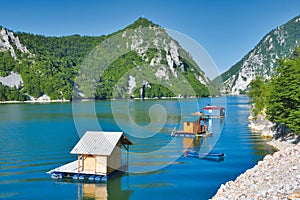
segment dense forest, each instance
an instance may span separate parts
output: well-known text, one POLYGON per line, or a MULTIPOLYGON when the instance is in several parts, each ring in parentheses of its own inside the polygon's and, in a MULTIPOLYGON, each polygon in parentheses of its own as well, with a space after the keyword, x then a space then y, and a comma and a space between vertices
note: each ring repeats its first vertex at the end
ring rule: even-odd
MULTIPOLYGON (((4 77, 8 75, 13 71, 21 75, 23 82, 20 88, 10 88, 0 84, 0 101, 11 100, 26 100, 30 96, 36 98, 46 94, 52 99, 63 99, 72 100, 72 98, 82 98, 75 94, 73 90, 76 80, 79 68, 89 54, 103 41, 129 29, 141 27, 159 27, 145 18, 141 18, 124 29, 106 36, 83 36, 77 35, 58 37, 49 37, 19 32, 14 34, 20 39, 20 43, 25 46, 29 50, 30 54, 23 53, 15 48, 17 60, 13 59, 8 51, 4 52, 0 52, 0 76, 4 77)), ((129 98, 128 91, 128 79, 123 75, 135 67, 141 65, 145 64, 149 65, 152 58, 160 53, 163 58, 160 64, 165 65, 169 64, 165 58, 167 53, 164 50, 150 49, 142 56, 135 51, 130 51, 113 61, 105 71, 98 83, 95 94, 90 95, 97 99, 124 98, 129 98), (116 84, 122 82, 125 84, 120 88, 115 88, 116 84)), ((185 67, 183 72, 174 66, 178 73, 181 73, 193 88, 194 96, 201 97, 210 95, 207 87, 200 83, 196 76, 200 75, 199 68, 192 62, 185 60, 183 63, 185 67)), ((165 86, 152 82, 151 87, 146 87, 146 97, 152 98, 169 97, 176 95, 165 86)), ((140 83, 134 91, 134 96, 139 98, 139 91, 142 86, 140 83)), ((182 87, 183 95, 186 90, 182 85, 178 84, 178 88, 182 87)), ((182 96, 188 96, 188 92, 187 94, 182 96)))
POLYGON ((249 96, 252 98, 255 105, 253 108, 253 113, 256 115, 260 113, 265 107, 268 119, 272 122, 284 124, 289 127, 291 131, 300 134, 300 85, 299 87, 300 79, 300 48, 297 48, 290 59, 286 59, 279 62, 280 64, 276 69, 276 73, 274 77, 269 81, 265 81, 260 77, 258 77, 250 83, 250 87, 249 96))
POLYGON ((5 76, 9 75, 11 71, 21 74, 24 83, 21 88, 10 88, 6 86, 0 85, 0 89, 2 92, 0 95, 0 100, 25 100, 29 98, 23 94, 27 94, 36 98, 46 93, 52 99, 71 99, 72 95, 72 84, 77 72, 78 67, 88 53, 100 42, 104 39, 104 36, 96 37, 92 37, 75 35, 62 37, 48 37, 40 35, 36 35, 25 33, 16 33, 15 35, 19 37, 21 43, 28 48, 32 55, 24 54, 17 50, 16 52, 17 60, 13 59, 8 51, 4 52, 0 52, 0 76, 5 76))

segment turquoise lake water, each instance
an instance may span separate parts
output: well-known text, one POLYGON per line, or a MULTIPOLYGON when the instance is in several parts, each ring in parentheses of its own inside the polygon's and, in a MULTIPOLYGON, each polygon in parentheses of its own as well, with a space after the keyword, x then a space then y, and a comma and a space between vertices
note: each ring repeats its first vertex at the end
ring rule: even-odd
MULTIPOLYGON (((250 101, 247 96, 237 97, 218 98, 213 102, 226 102, 226 116, 224 120, 214 119, 210 122, 210 130, 214 133, 212 137, 205 139, 194 140, 183 138, 171 138, 170 133, 176 126, 179 130, 182 117, 187 116, 196 111, 194 104, 195 100, 167 100, 123 101, 83 102, 74 104, 70 103, 28 104, 0 104, 0 198, 9 199, 168 199, 209 199, 214 195, 221 184, 234 179, 246 170, 252 167, 267 154, 274 151, 258 134, 252 133, 247 128, 250 105, 250 101), (98 184, 67 181, 55 181, 51 179, 47 171, 76 159, 76 156, 69 153, 85 130, 99 130, 99 123, 102 130, 117 131, 122 129, 135 144, 130 147, 129 164, 129 172, 117 176, 109 180, 108 184, 98 184), (213 160, 185 157, 181 155, 186 148, 204 151, 211 149, 216 152, 222 152, 226 155, 224 160, 213 160), (73 117, 74 105, 76 112, 73 117)), ((196 101, 200 108, 212 102, 209 98, 203 98, 196 101)))

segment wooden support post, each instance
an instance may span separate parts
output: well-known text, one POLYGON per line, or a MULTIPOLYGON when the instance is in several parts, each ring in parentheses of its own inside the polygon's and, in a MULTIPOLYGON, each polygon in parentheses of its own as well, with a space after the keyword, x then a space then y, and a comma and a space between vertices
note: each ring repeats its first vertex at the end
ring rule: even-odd
POLYGON ((80 155, 78 153, 78 173, 80 173, 80 155))
POLYGON ((128 161, 129 157, 128 159, 129 155, 129 145, 128 144, 126 150, 127 150, 126 163, 126 167, 128 167, 128 161))
POLYGON ((95 175, 97 173, 96 168, 97 164, 97 160, 95 155, 95 175))
POLYGON ((85 155, 83 153, 82 158, 82 171, 84 171, 84 165, 85 155))

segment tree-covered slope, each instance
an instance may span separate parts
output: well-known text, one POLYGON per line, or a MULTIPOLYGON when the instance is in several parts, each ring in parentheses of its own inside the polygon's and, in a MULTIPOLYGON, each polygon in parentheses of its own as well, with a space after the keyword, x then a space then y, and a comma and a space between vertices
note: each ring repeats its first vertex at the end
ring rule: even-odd
POLYGON ((75 35, 59 37, 49 37, 19 32, 15 33, 1 27, 0 42, 0 76, 1 88, 0 100, 22 100, 30 98, 37 98, 45 94, 54 99, 89 98, 101 99, 138 97, 143 83, 147 82, 146 97, 179 96, 209 96, 208 90, 209 80, 185 50, 176 41, 169 37, 165 30, 145 18, 140 19, 123 29, 109 35, 96 37, 75 35), (1 80, 8 80, 12 72, 21 75, 20 83, 12 86, 1 80), (114 58, 111 62, 105 64, 105 69, 101 74, 95 73, 100 70, 99 63, 114 58), (190 90, 184 87, 181 81, 187 81, 191 87, 190 90), (86 77, 85 72, 90 72, 94 78, 86 77), (144 74, 136 73, 142 69, 144 74), (73 87, 77 93, 72 95, 73 87), (95 85, 89 83, 95 79, 95 85), (119 51, 124 53, 118 56, 119 51), (104 46, 109 42, 109 46, 104 46), (13 90, 15 95, 11 94, 13 90))
POLYGON ((0 85, 1 91, 7 91, 0 94, 1 100, 25 100, 33 97, 37 98, 46 93, 52 99, 71 99, 73 81, 77 73, 77 69, 84 58, 98 43, 102 41, 104 37, 92 37, 75 35, 62 37, 48 37, 40 35, 36 35, 25 33, 13 33, 12 31, 2 28, 0 39, 0 76, 4 77, 9 75, 12 71, 21 75, 22 79, 20 84, 12 88, 5 86, 5 82, 0 85), (12 95, 10 91, 16 89, 22 94, 22 98, 12 95))
POLYGON ((266 82, 261 78, 257 78, 251 81, 249 94, 253 101, 255 105, 252 109, 255 115, 260 114, 265 107, 266 109, 266 113, 269 120, 273 122, 278 123, 285 124, 293 132, 300 134, 300 89, 299 85, 300 79, 300 48, 297 48, 292 55, 290 59, 286 59, 280 62, 278 67, 276 69, 275 74, 270 80, 266 82))
MULTIPOLYGON (((256 46, 253 50, 252 50, 244 57, 227 71, 221 75, 222 80, 223 80, 226 92, 230 94, 239 94, 244 92, 247 88, 249 84, 256 76, 260 76, 266 79, 270 79, 274 75, 275 69, 279 64, 278 61, 279 58, 285 58, 289 57, 294 50, 299 46, 300 34, 300 16, 298 16, 283 25, 278 27, 267 34, 256 46)), ((220 80, 219 76, 215 81, 220 80)))
POLYGON ((83 98, 92 98, 95 96, 100 99, 113 98, 118 98, 141 97, 139 92, 146 84, 145 93, 145 97, 153 98, 158 97, 182 96, 186 97, 191 96, 209 96, 207 85, 211 84, 209 80, 186 51, 180 46, 178 42, 171 38, 164 29, 156 25, 144 18, 140 18, 134 23, 122 30, 110 35, 101 43, 96 47, 81 67, 76 82, 77 88, 83 98), (100 76, 100 82, 98 83, 100 76))

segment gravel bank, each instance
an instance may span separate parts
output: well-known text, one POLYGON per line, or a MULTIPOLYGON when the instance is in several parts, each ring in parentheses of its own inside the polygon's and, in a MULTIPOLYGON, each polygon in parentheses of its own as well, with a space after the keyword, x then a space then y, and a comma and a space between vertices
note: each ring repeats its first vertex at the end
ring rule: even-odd
POLYGON ((234 182, 232 181, 227 182, 225 185, 222 184, 216 195, 211 199, 216 200, 226 200, 224 199, 234 200, 247 199, 252 200, 256 199, 285 200, 289 198, 292 199, 300 199, 300 142, 298 145, 294 145, 286 148, 277 152, 272 155, 267 155, 263 160, 258 162, 258 164, 251 169, 247 170, 244 174, 240 175, 234 182))

